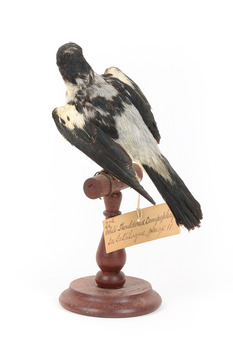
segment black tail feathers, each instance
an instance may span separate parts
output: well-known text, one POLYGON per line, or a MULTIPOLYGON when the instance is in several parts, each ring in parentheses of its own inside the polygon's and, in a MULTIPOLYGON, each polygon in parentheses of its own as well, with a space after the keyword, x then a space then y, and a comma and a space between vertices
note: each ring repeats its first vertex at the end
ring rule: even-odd
MULTIPOLYGON (((128 171, 132 170, 132 174, 131 177, 128 173, 120 171, 118 168, 117 176, 121 181, 125 183, 129 186, 135 190, 150 202, 154 205, 155 205, 155 201, 153 199, 145 190, 140 184, 138 181, 138 180, 135 175, 133 176, 132 177, 134 170, 128 169, 128 171)), ((115 176, 114 173, 113 176, 115 176)))
POLYGON ((147 173, 170 208, 175 218, 178 225, 183 225, 189 230, 193 229, 200 226, 200 222, 202 218, 202 213, 200 205, 193 196, 188 189, 184 183, 178 175, 171 166, 165 157, 161 156, 161 159, 166 167, 171 177, 172 181, 167 180, 150 167, 144 164, 142 165, 147 173))

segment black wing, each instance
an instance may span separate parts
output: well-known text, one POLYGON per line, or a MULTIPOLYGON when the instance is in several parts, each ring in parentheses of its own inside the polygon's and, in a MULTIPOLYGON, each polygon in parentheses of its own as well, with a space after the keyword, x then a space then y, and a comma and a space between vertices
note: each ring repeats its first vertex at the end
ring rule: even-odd
POLYGON ((152 112, 151 111, 151 107, 148 101, 136 83, 135 83, 126 75, 122 71, 115 67, 107 68, 103 77, 113 85, 120 93, 125 94, 125 89, 127 92, 127 96, 131 102, 137 108, 143 119, 148 128, 158 143, 159 143, 161 137, 156 123, 152 112), (119 83, 120 80, 120 85, 119 83))
POLYGON ((128 185, 133 188, 153 204, 155 203, 151 197, 138 182, 135 171, 132 166, 132 161, 131 159, 121 146, 116 143, 101 130, 102 129, 90 121, 85 121, 84 116, 75 110, 75 106, 67 105, 55 109, 52 114, 56 125, 61 134, 73 145, 83 152, 94 161, 109 173, 128 185))

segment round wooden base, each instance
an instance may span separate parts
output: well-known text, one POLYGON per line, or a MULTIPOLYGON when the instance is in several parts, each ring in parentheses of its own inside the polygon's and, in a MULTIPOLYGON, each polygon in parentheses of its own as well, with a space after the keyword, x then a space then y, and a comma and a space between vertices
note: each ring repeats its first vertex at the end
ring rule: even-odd
POLYGON ((138 278, 130 277, 126 277, 126 283, 122 288, 116 289, 105 289, 97 286, 95 280, 95 276, 90 276, 71 281, 70 287, 61 294, 59 300, 61 305, 70 311, 81 314, 90 316, 119 318, 126 317, 130 317, 142 315, 152 312, 158 308, 161 304, 162 300, 159 294, 153 290, 150 284, 146 281, 138 278))

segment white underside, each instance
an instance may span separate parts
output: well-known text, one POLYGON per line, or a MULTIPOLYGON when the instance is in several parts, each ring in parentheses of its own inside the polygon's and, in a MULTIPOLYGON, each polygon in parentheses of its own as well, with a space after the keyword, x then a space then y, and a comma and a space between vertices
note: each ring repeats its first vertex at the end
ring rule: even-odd
POLYGON ((116 125, 118 132, 119 138, 115 141, 122 146, 129 155, 133 161, 137 162, 143 168, 142 163, 150 167, 151 167, 167 180, 172 181, 169 173, 161 157, 161 153, 159 149, 156 141, 146 125, 137 109, 132 105, 125 105, 125 112, 119 116, 115 117, 116 125))

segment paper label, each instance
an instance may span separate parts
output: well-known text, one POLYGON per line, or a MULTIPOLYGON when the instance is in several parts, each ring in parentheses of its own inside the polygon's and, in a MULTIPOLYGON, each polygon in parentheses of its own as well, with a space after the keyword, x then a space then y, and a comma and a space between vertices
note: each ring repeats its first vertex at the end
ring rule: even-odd
POLYGON ((177 225, 173 215, 166 203, 157 205, 148 208, 140 209, 140 221, 138 221, 138 213, 135 211, 104 220, 103 224, 106 252, 108 253, 130 246, 168 236, 174 235, 180 233, 180 229, 177 225))

